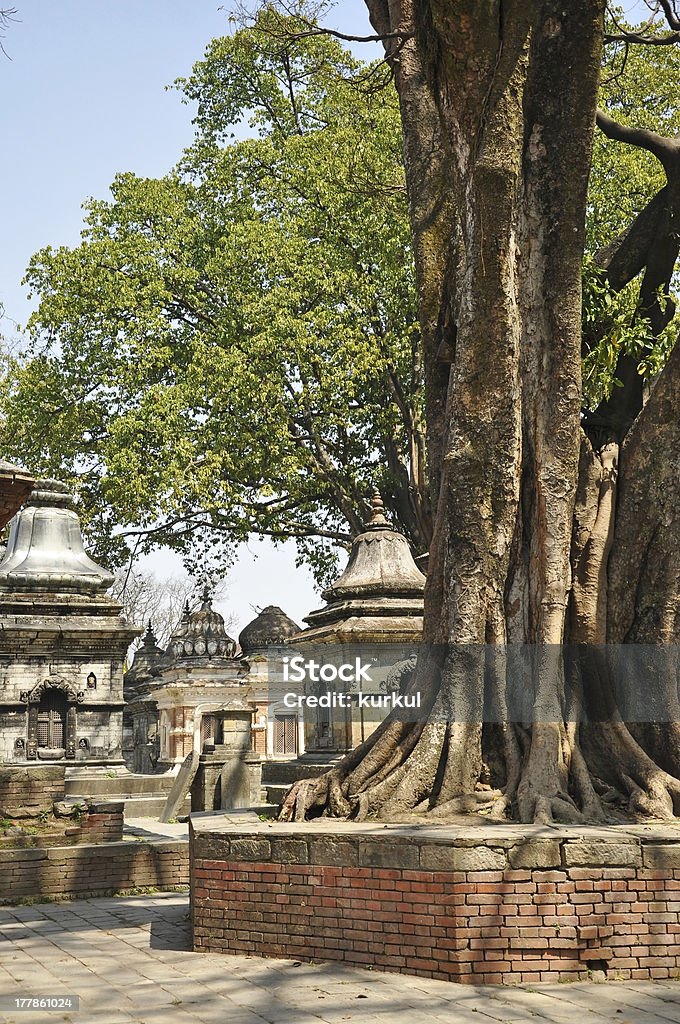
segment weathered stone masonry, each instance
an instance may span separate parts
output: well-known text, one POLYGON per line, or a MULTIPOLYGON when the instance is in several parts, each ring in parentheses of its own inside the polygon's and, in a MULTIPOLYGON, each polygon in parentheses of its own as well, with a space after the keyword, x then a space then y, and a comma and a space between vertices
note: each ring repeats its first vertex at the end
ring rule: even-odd
POLYGON ((192 819, 191 872, 194 950, 327 960, 460 982, 491 983, 585 979, 591 970, 606 970, 609 977, 640 979, 675 977, 680 969, 680 841, 671 828, 550 829, 476 828, 340 825, 328 828, 319 823, 216 828, 215 819, 192 819))

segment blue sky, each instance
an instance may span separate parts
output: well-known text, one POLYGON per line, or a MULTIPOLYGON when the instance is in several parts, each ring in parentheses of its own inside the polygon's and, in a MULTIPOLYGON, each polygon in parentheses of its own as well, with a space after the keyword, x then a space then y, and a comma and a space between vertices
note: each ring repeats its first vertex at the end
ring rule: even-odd
MULTIPOLYGON (((104 197, 116 172, 130 169, 141 175, 158 176, 169 170, 192 137, 192 109, 183 104, 178 93, 164 88, 191 69, 211 38, 228 32, 230 3, 210 0, 13 0, 18 19, 8 29, 4 44, 10 59, 0 58, 3 154, 0 164, 0 222, 3 230, 0 251, 0 299, 5 309, 0 334, 15 336, 15 323, 25 324, 31 309, 20 282, 31 255, 45 245, 77 244, 82 221, 81 203, 89 196, 104 197)), ((270 542, 251 542, 228 575, 229 592, 222 604, 243 625, 253 617, 253 607, 277 603, 298 621, 320 603, 308 572, 295 568, 293 545, 275 548, 270 542)), ((362 0, 340 0, 328 22, 339 30, 363 34, 371 31, 362 0)), ((146 561, 149 568, 160 576, 181 572, 180 561, 162 552, 146 561)))

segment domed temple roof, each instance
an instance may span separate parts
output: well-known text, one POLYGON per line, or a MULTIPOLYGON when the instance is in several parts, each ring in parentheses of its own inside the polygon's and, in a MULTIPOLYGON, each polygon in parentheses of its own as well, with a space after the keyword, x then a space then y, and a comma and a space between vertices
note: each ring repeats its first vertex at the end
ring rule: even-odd
POLYGON ((347 567, 340 577, 322 593, 326 606, 311 613, 305 620, 309 626, 294 638, 298 643, 323 643, 364 641, 379 642, 417 642, 422 634, 423 596, 425 577, 416 565, 407 540, 390 526, 384 514, 384 504, 377 490, 371 499, 372 513, 364 531, 355 538, 347 567))
POLYGON ((233 658, 236 648, 235 642, 226 632, 223 616, 212 609, 212 602, 207 587, 203 594, 202 604, 198 610, 190 613, 188 601, 181 619, 172 636, 166 653, 175 662, 198 659, 202 660, 229 659, 233 658))
POLYGON ((266 647, 283 645, 288 638, 300 633, 300 627, 277 606, 270 605, 264 608, 251 622, 246 625, 239 635, 239 644, 243 653, 247 654, 266 647))
POLYGON ((416 565, 407 540, 390 526, 384 514, 384 505, 380 494, 376 491, 371 500, 372 514, 364 532, 355 538, 347 566, 342 575, 321 594, 327 602, 341 596, 376 595, 386 596, 403 595, 422 595, 426 578, 416 565))
POLYGON ((42 590, 84 593, 93 593, 106 590, 113 583, 113 575, 89 558, 84 548, 79 519, 74 509, 69 487, 55 480, 38 480, 28 501, 12 520, 8 543, 0 564, 0 590, 22 591, 29 590, 42 590))

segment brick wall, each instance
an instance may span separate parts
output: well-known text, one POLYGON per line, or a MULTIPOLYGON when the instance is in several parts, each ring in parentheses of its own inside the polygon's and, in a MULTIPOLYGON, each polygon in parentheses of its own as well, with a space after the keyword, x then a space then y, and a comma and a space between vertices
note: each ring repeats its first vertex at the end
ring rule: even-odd
POLYGON ((587 829, 543 830, 390 827, 386 829, 340 823, 334 828, 313 824, 218 827, 206 817, 192 820, 191 879, 194 950, 335 961, 454 981, 481 983, 554 981, 584 979, 591 970, 605 971, 608 977, 643 979, 676 977, 680 971, 680 841, 672 829, 587 829))
POLYGON ((72 835, 74 841, 80 843, 88 843, 117 842, 122 840, 124 820, 124 801, 108 801, 106 802, 91 802, 88 811, 81 816, 79 823, 66 831, 72 835))
POLYGON ((90 897, 108 895, 118 891, 140 887, 153 887, 164 891, 188 883, 188 845, 187 841, 160 840, 153 842, 120 842, 97 846, 86 845, 2 850, 3 871, 0 875, 0 903, 15 903, 20 899, 30 897, 47 898, 90 897))
POLYGON ((51 810, 53 802, 63 799, 65 771, 64 766, 50 766, 33 765, 29 768, 23 767, 0 767, 0 816, 8 818, 22 818, 35 817, 43 810, 51 810))

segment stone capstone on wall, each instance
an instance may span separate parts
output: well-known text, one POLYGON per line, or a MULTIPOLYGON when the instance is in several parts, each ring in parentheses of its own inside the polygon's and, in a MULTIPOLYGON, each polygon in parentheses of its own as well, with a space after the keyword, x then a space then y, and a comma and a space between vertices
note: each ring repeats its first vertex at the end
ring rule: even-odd
POLYGON ((3 871, 0 877, 0 903, 16 904, 22 898, 85 898, 108 895, 142 887, 151 887, 166 891, 188 884, 188 842, 161 839, 150 842, 121 842, 98 845, 67 846, 31 849, 2 850, 3 871))

